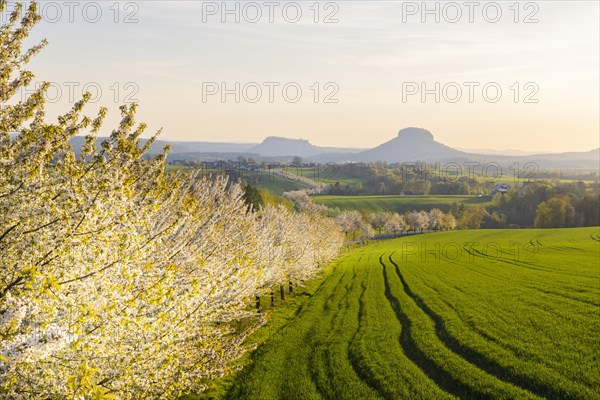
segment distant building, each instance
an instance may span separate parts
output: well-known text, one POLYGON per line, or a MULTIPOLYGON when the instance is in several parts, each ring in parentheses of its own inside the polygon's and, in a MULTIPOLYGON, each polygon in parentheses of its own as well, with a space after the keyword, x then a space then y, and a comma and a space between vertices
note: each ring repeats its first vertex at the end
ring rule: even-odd
POLYGON ((507 193, 510 189, 510 186, 506 184, 499 184, 495 186, 490 193, 490 197, 492 197, 496 194, 499 193, 503 194, 507 193))

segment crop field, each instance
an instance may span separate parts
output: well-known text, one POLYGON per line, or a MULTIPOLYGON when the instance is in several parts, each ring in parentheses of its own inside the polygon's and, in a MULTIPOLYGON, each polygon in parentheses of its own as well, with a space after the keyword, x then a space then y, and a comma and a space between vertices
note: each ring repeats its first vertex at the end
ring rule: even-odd
POLYGON ((484 197, 461 195, 426 195, 422 196, 412 195, 408 196, 390 195, 375 195, 373 196, 317 196, 313 197, 316 203, 325 205, 332 208, 338 207, 341 210, 364 210, 371 212, 387 211, 400 213, 413 210, 423 210, 428 211, 434 208, 438 208, 445 212, 449 210, 453 202, 462 203, 467 206, 472 205, 490 206, 491 202, 489 197, 484 197))
POLYGON ((251 180, 249 180, 251 183, 260 188, 264 188, 277 195, 283 194, 284 192, 308 188, 309 187, 299 182, 290 180, 276 175, 266 173, 258 175, 251 180))
POLYGON ((253 362, 238 374, 226 397, 233 399, 516 399, 600 399, 600 350, 597 339, 600 328, 600 237, 598 228, 479 231, 459 231, 428 234, 375 243, 345 254, 293 319, 253 353, 253 362))
MULTIPOLYGON (((285 192, 290 191, 309 188, 308 186, 300 182, 291 180, 268 172, 245 172, 241 174, 239 170, 232 170, 231 178, 234 182, 240 177, 259 188, 263 188, 270 191, 272 194, 280 195, 285 192)), ((197 170, 201 176, 210 175, 216 175, 224 173, 224 170, 209 168, 200 168, 195 170, 197 170)), ((166 171, 187 170, 192 170, 192 168, 183 166, 173 165, 167 165, 166 171)))
POLYGON ((291 167, 287 169, 288 172, 308 178, 320 183, 330 184, 334 184, 337 182, 343 186, 349 185, 350 187, 354 187, 358 181, 365 185, 369 184, 367 180, 348 175, 340 171, 338 166, 332 163, 333 164, 325 164, 317 167, 293 168, 291 167))
MULTIPOLYGON (((363 177, 358 177, 341 171, 340 167, 334 163, 330 163, 312 167, 306 167, 298 168, 290 166, 285 170, 290 173, 303 176, 321 183, 329 184, 333 184, 337 182, 342 186, 350 185, 353 189, 358 181, 365 187, 372 187, 372 181, 363 177)), ((499 177, 489 177, 483 176, 482 171, 476 169, 474 172, 475 176, 484 180, 491 180, 495 184, 507 184, 513 186, 519 186, 522 182, 530 180, 534 181, 548 179, 563 183, 572 183, 582 181, 589 185, 598 181, 584 178, 580 179, 552 178, 543 178, 545 170, 541 171, 531 172, 519 177, 515 176, 513 171, 505 168, 501 173, 499 177)), ((462 176, 469 175, 466 169, 454 179, 462 176)), ((584 170, 579 173, 597 172, 594 170, 584 170)))

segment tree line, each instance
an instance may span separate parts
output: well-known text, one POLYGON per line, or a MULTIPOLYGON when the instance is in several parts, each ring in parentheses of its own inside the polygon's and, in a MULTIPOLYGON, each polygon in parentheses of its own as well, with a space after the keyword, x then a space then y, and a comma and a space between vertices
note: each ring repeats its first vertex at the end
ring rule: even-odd
MULTIPOLYGON (((357 180, 354 184, 342 184, 335 182, 329 185, 326 192, 332 195, 397 195, 401 194, 416 195, 488 195, 498 183, 498 179, 490 177, 485 177, 473 173, 460 175, 442 174, 429 175, 423 170, 413 170, 380 162, 371 163, 350 163, 338 164, 330 168, 336 172, 328 179, 334 179, 336 175, 349 179, 357 180)), ((565 183, 558 178, 574 177, 574 184, 586 186, 589 191, 598 193, 600 187, 598 183, 598 173, 589 172, 578 175, 562 175, 558 172, 546 171, 536 171, 534 176, 529 179, 513 179, 512 188, 524 188, 532 181, 543 182, 547 185, 556 186, 565 183), (594 181, 585 184, 583 180, 594 181)))
POLYGON ((600 226, 600 193, 596 190, 591 190, 582 182, 561 182, 555 183, 541 181, 543 182, 532 182, 523 190, 512 190, 505 194, 498 194, 494 196, 486 225, 490 227, 527 227, 552 228, 590 226, 600 226))

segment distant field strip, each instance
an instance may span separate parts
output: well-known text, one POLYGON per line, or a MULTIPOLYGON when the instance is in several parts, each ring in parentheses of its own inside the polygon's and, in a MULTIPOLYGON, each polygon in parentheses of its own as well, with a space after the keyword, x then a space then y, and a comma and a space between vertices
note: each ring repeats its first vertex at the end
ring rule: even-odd
POLYGON ((428 234, 376 243, 344 255, 335 269, 292 321, 256 351, 251 364, 241 372, 227 396, 232 399, 585 399, 600 399, 600 376, 598 334, 600 330, 600 248, 598 227, 576 229, 460 231, 428 234))
POLYGON ((341 210, 357 210, 361 209, 371 212, 387 211, 400 213, 413 210, 423 210, 428 211, 435 207, 447 212, 455 201, 458 204, 487 206, 491 204, 489 197, 467 196, 461 195, 449 196, 436 195, 416 196, 383 195, 381 196, 315 196, 314 199, 317 203, 326 205, 331 208, 338 208, 341 210))

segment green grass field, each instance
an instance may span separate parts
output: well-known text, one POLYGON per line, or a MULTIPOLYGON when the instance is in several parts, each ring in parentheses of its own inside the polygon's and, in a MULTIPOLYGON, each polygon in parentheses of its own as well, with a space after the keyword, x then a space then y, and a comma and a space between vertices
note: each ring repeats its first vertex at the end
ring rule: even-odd
POLYGON ((299 182, 289 180, 279 176, 271 174, 266 173, 256 176, 251 182, 257 186, 257 187, 267 189, 272 193, 277 195, 281 195, 285 192, 308 188, 309 187, 299 182))
MULTIPOLYGON (((266 189, 272 193, 280 196, 284 192, 308 188, 308 186, 302 183, 281 177, 267 171, 258 173, 252 172, 245 172, 235 171, 230 178, 235 181, 240 177, 245 179, 252 184, 259 188, 266 189)), ((224 172, 221 170, 209 168, 200 168, 196 170, 202 175, 219 174, 224 172)), ((192 170, 192 167, 187 167, 175 165, 167 165, 166 170, 167 172, 179 170, 192 170)))
POLYGON ((371 212, 387 211, 400 213, 413 210, 424 210, 428 211, 433 208, 438 208, 446 212, 449 210, 453 202, 462 203, 467 206, 472 205, 490 206, 491 202, 489 197, 468 196, 462 195, 453 196, 447 195, 407 196, 392 195, 382 196, 317 196, 313 197, 316 203, 325 205, 331 208, 340 208, 340 210, 364 210, 371 212))
POLYGON ((428 234, 375 243, 345 254, 292 319, 252 354, 253 362, 238 374, 224 397, 231 399, 536 399, 600 399, 600 349, 598 344, 600 295, 600 236, 598 228, 578 229, 458 231, 428 234))
MULTIPOLYGON (((372 180, 351 175, 342 171, 340 167, 334 163, 330 164, 324 164, 317 167, 307 167, 299 168, 291 167, 287 168, 288 172, 306 177, 321 183, 332 184, 339 182, 342 187, 348 185, 353 189, 358 181, 364 186, 374 190, 372 180)), ((525 181, 530 180, 544 180, 542 173, 538 178, 536 173, 527 174, 521 170, 522 177, 514 177, 514 171, 505 168, 499 178, 488 178, 495 184, 500 184, 504 183, 513 186, 519 186, 525 181)), ((582 181, 588 184, 594 184, 594 180, 579 179, 546 178, 551 180, 556 180, 562 183, 570 183, 582 181)), ((483 179, 481 170, 475 170, 475 176, 483 179)), ((468 171, 463 171, 462 176, 468 176, 468 171)))
POLYGON ((289 168, 288 172, 306 177, 320 183, 331 184, 335 184, 337 181, 342 187, 348 185, 353 188, 355 187, 356 183, 360 181, 364 186, 368 183, 366 180, 347 175, 340 171, 339 167, 334 164, 325 164, 318 167, 306 168, 289 168))

